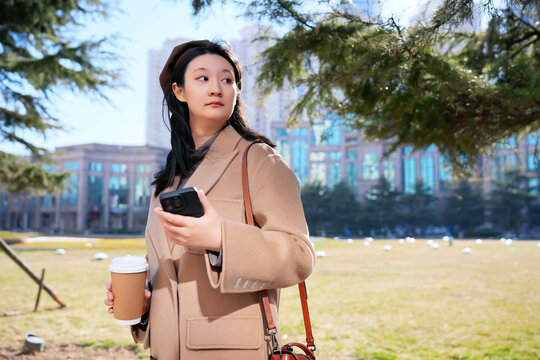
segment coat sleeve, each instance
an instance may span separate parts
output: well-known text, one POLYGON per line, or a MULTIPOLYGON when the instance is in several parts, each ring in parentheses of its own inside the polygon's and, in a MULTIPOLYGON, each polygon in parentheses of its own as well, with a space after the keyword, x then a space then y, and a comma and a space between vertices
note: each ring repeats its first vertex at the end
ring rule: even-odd
POLYGON ((249 156, 249 180, 252 205, 255 221, 258 226, 254 226, 224 218, 222 218, 222 252, 223 260, 221 273, 217 276, 210 276, 211 285, 224 293, 235 293, 259 291, 263 289, 282 288, 295 285, 307 278, 311 274, 315 260, 315 252, 309 236, 300 196, 300 186, 295 175, 283 159, 265 144, 251 148, 249 156))

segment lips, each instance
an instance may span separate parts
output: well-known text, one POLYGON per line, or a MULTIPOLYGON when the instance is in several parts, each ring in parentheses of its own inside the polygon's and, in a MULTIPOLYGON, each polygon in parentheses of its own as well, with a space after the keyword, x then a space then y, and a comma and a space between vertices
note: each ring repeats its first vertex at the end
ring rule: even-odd
POLYGON ((205 104, 208 106, 223 106, 223 103, 222 103, 218 101, 214 101, 209 103, 205 104))

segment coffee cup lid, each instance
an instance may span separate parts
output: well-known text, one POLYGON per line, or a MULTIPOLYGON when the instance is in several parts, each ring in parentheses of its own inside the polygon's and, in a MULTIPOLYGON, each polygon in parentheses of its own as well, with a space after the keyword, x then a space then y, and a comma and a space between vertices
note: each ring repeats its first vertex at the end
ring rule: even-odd
POLYGON ((145 258, 143 257, 127 255, 127 256, 118 257, 113 259, 109 267, 109 271, 116 273, 134 273, 146 271, 148 269, 148 265, 145 258))

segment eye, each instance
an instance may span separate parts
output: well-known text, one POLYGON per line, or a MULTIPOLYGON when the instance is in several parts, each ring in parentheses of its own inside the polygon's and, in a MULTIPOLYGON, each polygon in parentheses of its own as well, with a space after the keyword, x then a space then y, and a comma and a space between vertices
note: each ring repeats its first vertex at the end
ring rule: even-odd
POLYGON ((227 78, 222 80, 224 81, 224 82, 228 84, 232 84, 234 82, 232 78, 227 78))
POLYGON ((208 81, 208 77, 206 76, 201 76, 197 78, 196 79, 196 80, 207 81, 208 81))

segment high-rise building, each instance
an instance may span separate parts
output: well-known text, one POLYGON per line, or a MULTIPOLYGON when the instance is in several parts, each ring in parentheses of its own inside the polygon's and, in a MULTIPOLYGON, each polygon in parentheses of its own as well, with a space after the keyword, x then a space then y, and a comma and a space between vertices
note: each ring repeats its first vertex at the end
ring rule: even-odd
POLYGON ((147 93, 146 116, 146 145, 162 148, 170 148, 170 133, 168 127, 168 122, 166 114, 162 112, 163 94, 159 81, 159 75, 173 48, 177 45, 190 40, 186 39, 177 39, 175 40, 167 40, 160 49, 153 49, 149 50, 147 58, 148 63, 147 68, 147 93))

